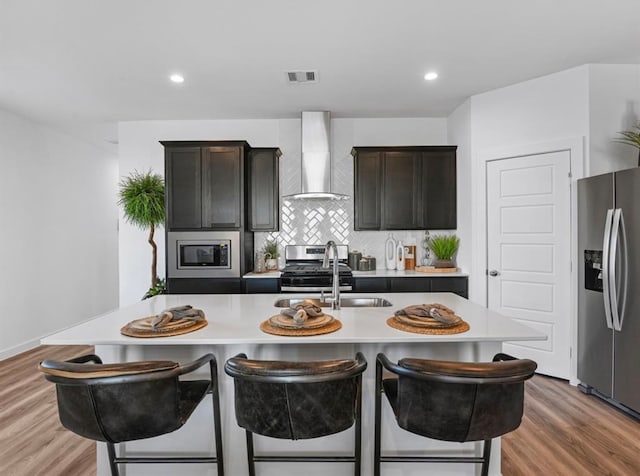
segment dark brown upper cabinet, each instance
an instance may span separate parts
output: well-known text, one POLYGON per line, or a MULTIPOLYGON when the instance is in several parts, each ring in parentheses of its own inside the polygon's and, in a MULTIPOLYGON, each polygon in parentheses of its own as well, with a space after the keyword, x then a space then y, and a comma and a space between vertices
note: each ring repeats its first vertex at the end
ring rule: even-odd
POLYGON ((354 155, 354 230, 377 230, 381 229, 381 205, 383 166, 383 153, 379 151, 358 151, 357 155, 354 155))
POLYGON ((166 190, 167 230, 196 230, 200 229, 215 230, 224 230, 240 229, 244 227, 243 212, 245 204, 244 179, 246 158, 250 147, 245 141, 214 141, 210 142, 176 141, 162 141, 165 148, 165 170, 166 190))
POLYGON ((400 230, 423 229, 453 229, 457 228, 456 209, 456 146, 409 146, 405 147, 354 147, 352 151, 354 158, 354 230, 400 230))
POLYGON ((439 147, 432 150, 422 152, 422 222, 425 229, 443 230, 457 228, 456 147, 454 146, 449 148, 439 147))
POLYGON ((248 172, 249 191, 248 210, 248 226, 251 231, 265 232, 279 230, 280 209, 279 204, 279 158, 282 152, 277 148, 252 148, 249 153, 248 172))

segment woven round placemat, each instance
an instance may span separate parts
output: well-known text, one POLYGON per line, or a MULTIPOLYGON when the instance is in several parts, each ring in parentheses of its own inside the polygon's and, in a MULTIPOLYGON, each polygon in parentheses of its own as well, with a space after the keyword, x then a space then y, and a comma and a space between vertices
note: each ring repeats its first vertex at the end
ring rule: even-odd
POLYGON ((461 333, 468 331, 470 327, 468 323, 464 321, 454 326, 448 327, 435 328, 419 327, 413 326, 400 322, 393 316, 386 320, 387 325, 395 329, 407 332, 434 335, 444 335, 461 333))
POLYGON ((156 316, 151 316, 131 321, 120 329, 121 334, 132 337, 143 338, 165 337, 179 335, 193 332, 207 326, 208 322, 206 319, 198 320, 181 319, 176 321, 171 322, 161 328, 151 328, 150 321, 156 316))
POLYGON ((340 329, 342 325, 340 321, 334 318, 331 322, 324 326, 315 328, 307 328, 291 329, 276 327, 270 324, 269 319, 264 321, 260 324, 260 328, 263 332, 275 335, 284 336, 312 336, 330 333, 334 332, 340 329))

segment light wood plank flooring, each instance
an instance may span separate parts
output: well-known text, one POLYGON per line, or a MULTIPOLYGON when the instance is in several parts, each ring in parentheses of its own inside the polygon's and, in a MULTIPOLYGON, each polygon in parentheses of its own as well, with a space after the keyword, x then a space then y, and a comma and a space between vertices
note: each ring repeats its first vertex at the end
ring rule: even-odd
POLYGON ((595 397, 586 395, 565 381, 537 375, 526 383, 525 415, 519 429, 503 437, 502 468, 504 476, 533 475, 608 475, 623 476, 640 475, 640 422, 630 417, 595 397))
POLYGON ((95 451, 95 444, 64 429, 58 419, 55 386, 45 380, 37 368, 39 362, 46 359, 63 360, 93 352, 93 347, 77 346, 40 346, 35 349, 0 362, 0 476, 88 476, 96 474, 95 451))
MULTIPOLYGON (((584 395, 576 388, 563 381, 541 376, 536 376, 526 384, 526 402, 525 417, 520 428, 503 438, 502 468, 504 476, 535 475, 630 475, 640 475, 640 423, 593 397, 584 395)), ((72 346, 41 346, 33 350, 0 362, 0 476, 90 476, 95 474, 95 447, 93 443, 63 429, 58 421, 54 386, 46 381, 37 370, 37 364, 46 358, 62 360, 92 352, 92 347, 72 346)))

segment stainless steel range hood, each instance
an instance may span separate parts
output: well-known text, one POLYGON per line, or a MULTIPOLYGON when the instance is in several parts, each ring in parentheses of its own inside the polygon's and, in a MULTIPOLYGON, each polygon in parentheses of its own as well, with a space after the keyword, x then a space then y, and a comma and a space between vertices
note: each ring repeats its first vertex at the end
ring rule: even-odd
POLYGON ((302 115, 302 129, 301 186, 301 193, 284 196, 284 199, 327 199, 331 200, 348 199, 348 195, 331 193, 331 148, 330 133, 331 129, 330 112, 326 111, 304 111, 302 115))

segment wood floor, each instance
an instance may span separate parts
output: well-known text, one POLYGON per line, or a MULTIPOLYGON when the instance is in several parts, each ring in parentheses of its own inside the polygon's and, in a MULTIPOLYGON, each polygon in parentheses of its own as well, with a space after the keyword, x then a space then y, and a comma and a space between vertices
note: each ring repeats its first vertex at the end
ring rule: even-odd
POLYGON ((63 360, 93 352, 93 347, 75 346, 40 346, 35 349, 0 362, 0 476, 88 476, 96 474, 95 451, 95 444, 64 429, 59 422, 54 385, 46 381, 37 368, 38 363, 45 359, 63 360))
MULTIPOLYGON (((502 472, 504 476, 535 475, 616 475, 640 475, 640 423, 593 397, 585 395, 564 381, 541 376, 537 376, 527 382, 525 416, 520 428, 503 438, 502 472)), ((96 473, 94 444, 63 429, 58 421, 54 386, 46 381, 37 370, 37 363, 46 358, 61 360, 92 352, 92 347, 72 346, 41 346, 33 350, 0 362, 0 476, 90 476, 96 473)))
POLYGON ((630 417, 595 397, 586 395, 564 381, 542 376, 536 376, 526 383, 525 406, 525 415, 519 429, 503 437, 502 471, 505 476, 528 475, 608 475, 623 476, 640 475, 640 422, 630 417))

